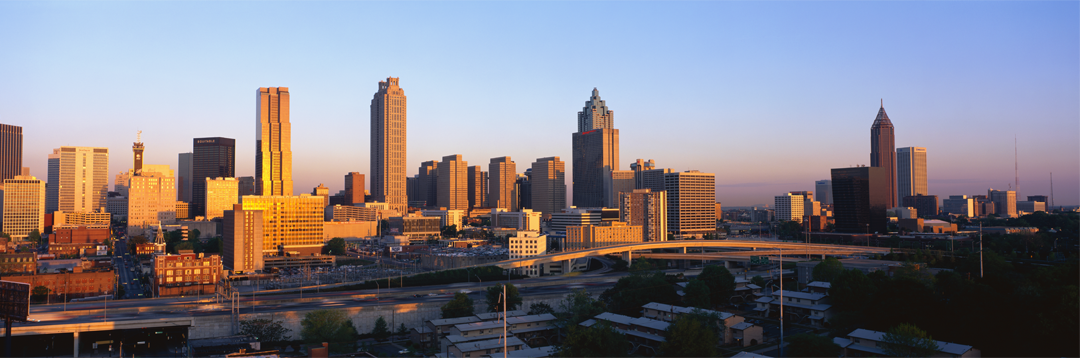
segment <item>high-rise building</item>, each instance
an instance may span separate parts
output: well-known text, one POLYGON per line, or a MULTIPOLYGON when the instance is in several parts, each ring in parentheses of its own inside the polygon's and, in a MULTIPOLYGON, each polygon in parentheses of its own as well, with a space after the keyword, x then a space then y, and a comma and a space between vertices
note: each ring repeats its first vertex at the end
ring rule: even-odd
POLYGON ((642 159, 636 159, 635 162, 630 164, 630 169, 634 172, 635 176, 635 189, 644 189, 649 188, 644 185, 644 176, 643 178, 644 171, 651 170, 655 170, 655 164, 654 160, 650 159, 647 162, 642 159))
POLYGON ((911 196, 905 196, 902 200, 902 206, 914 208, 918 217, 925 218, 938 215, 939 212, 938 199, 937 195, 913 195, 911 196))
POLYGON ((517 201, 517 195, 514 191, 514 184, 517 178, 516 165, 509 156, 504 157, 498 157, 490 159, 489 168, 489 182, 488 207, 509 209, 511 211, 516 211, 519 209, 517 201))
POLYGON ((236 178, 228 177, 218 177, 213 179, 208 178, 204 181, 205 193, 203 197, 206 203, 205 212, 205 218, 208 220, 224 216, 224 212, 233 208, 239 201, 239 182, 236 178))
POLYGON ((896 155, 894 127, 884 109, 882 105, 876 117, 871 129, 871 144, 870 167, 880 167, 885 169, 887 179, 885 186, 887 191, 891 194, 885 203, 886 209, 896 207, 898 203, 896 182, 897 176, 896 155))
POLYGON ((821 180, 815 181, 815 192, 817 195, 817 199, 821 204, 825 205, 829 205, 833 204, 832 185, 832 181, 827 179, 825 180, 821 180))
POLYGON ((438 199, 437 206, 449 210, 469 210, 468 191, 468 177, 467 170, 468 166, 466 161, 462 160, 462 155, 458 154, 456 155, 450 155, 442 157, 442 162, 438 163, 437 190, 438 199))
POLYGON ((259 210, 243 210, 243 205, 235 204, 231 210, 224 211, 222 225, 223 232, 222 241, 223 265, 235 273, 249 273, 263 270, 264 265, 263 258, 263 212, 259 210))
POLYGON ((419 199, 425 202, 425 207, 436 207, 438 200, 438 161, 432 160, 423 162, 418 170, 418 189, 419 199))
MULTIPOLYGON (((547 235, 541 235, 536 231, 517 231, 513 235, 508 237, 508 244, 509 258, 512 260, 540 256, 546 254, 547 250, 547 235)), ((540 276, 542 271, 541 265, 530 265, 516 268, 514 271, 519 274, 530 276, 540 276)))
POLYGON ((115 176, 114 185, 114 191, 125 197, 128 195, 129 177, 133 174, 133 170, 129 169, 129 171, 119 173, 115 176))
MULTIPOLYGON (((193 175, 194 171, 193 164, 193 153, 180 153, 178 156, 178 164, 176 186, 177 184, 177 197, 178 201, 182 201, 190 204, 193 202, 193 175)), ((119 180, 116 185, 119 186, 119 180)))
POLYGON ((174 172, 166 165, 148 165, 143 165, 140 173, 129 178, 130 185, 128 200, 128 223, 129 235, 133 228, 147 229, 158 224, 171 224, 175 222, 176 214, 176 193, 174 172))
POLYGON ((833 189, 835 228, 837 232, 850 233, 875 233, 884 234, 886 230, 887 218, 886 219, 887 199, 891 196, 895 196, 895 192, 890 191, 888 169, 879 167, 855 167, 831 169, 833 189))
POLYGON ((775 216, 777 221, 789 221, 802 222, 804 214, 805 200, 807 199, 801 194, 796 194, 789 192, 784 195, 775 196, 774 203, 775 216))
POLYGON ((1049 197, 1045 195, 1033 195, 1031 196, 1027 196, 1027 201, 1032 201, 1039 202, 1048 203, 1049 199, 1049 197))
MULTIPOLYGON (((903 199, 909 196, 924 195, 928 195, 926 156, 926 148, 922 147, 906 147, 896 149, 896 158, 898 199, 903 199)), ((920 209, 919 215, 924 216, 920 209)))
POLYGON ((106 206, 105 198, 108 192, 108 149, 91 147, 62 147, 53 151, 49 158, 49 185, 46 191, 46 213, 50 208, 54 211, 77 212, 97 212, 106 206))
POLYGON ((987 198, 994 203, 995 212, 998 217, 1003 217, 1012 218, 1017 217, 1016 198, 1016 192, 1011 190, 1005 191, 990 189, 988 191, 987 198))
POLYGON ((257 118, 259 122, 256 131, 256 173, 255 177, 256 193, 265 196, 293 196, 291 137, 290 108, 290 93, 288 87, 263 87, 258 89, 257 98, 257 118))
POLYGON ((402 213, 407 212, 408 200, 406 190, 406 167, 407 131, 406 97, 399 85, 399 78, 389 78, 385 81, 380 81, 378 90, 373 97, 371 105, 370 177, 371 192, 375 202, 384 202, 390 204, 392 210, 402 213))
POLYGON ((175 208, 175 215, 176 219, 187 219, 191 218, 190 213, 189 204, 185 202, 181 201, 177 201, 175 208))
POLYGON ((365 202, 365 179, 364 175, 357 172, 351 172, 345 175, 345 183, 344 187, 346 200, 349 205, 365 202))
MULTIPOLYGON (((193 143, 193 167, 192 186, 193 192, 190 207, 193 216, 205 216, 211 218, 207 212, 206 196, 207 190, 206 179, 225 178, 235 178, 235 140, 230 138, 215 137, 211 138, 194 138, 193 143)), ((231 204, 229 207, 220 209, 215 211, 215 217, 220 217, 222 212, 231 208, 231 204)), ((284 119, 288 120, 287 113, 284 119)), ((287 138, 287 134, 282 137, 287 138)))
POLYGON ((620 220, 634 226, 642 226, 642 241, 667 241, 667 195, 665 191, 655 192, 648 189, 636 189, 629 192, 622 192, 619 206, 620 212, 620 220))
POLYGON ((420 194, 419 175, 414 175, 406 178, 406 184, 408 203, 408 207, 413 208, 418 208, 425 207, 427 203, 420 194))
POLYGON ((561 161, 559 157, 551 157, 541 158, 532 163, 532 170, 531 193, 533 210, 541 213, 545 216, 549 217, 553 214, 560 211, 566 207, 565 163, 561 161))
POLYGON ((941 212, 947 214, 968 217, 966 218, 971 218, 975 216, 976 209, 976 205, 973 198, 966 195, 952 195, 947 199, 942 199, 942 205, 941 212))
POLYGON ((565 251, 569 251, 584 250, 594 248, 643 242, 642 226, 630 225, 628 223, 619 221, 604 221, 597 225, 591 225, 569 226, 566 229, 565 251))
POLYGON ((506 211, 506 209, 495 208, 491 210, 490 215, 491 223, 493 228, 511 228, 519 230, 523 230, 540 231, 540 225, 542 214, 528 209, 523 209, 520 211, 506 211))
POLYGON ((321 182, 318 186, 313 189, 311 195, 323 198, 324 200, 324 207, 329 206, 330 198, 329 189, 322 184, 321 182))
POLYGON ((613 127, 613 111, 608 109, 604 100, 601 100, 597 89, 594 88, 591 98, 587 101, 582 111, 578 112, 578 131, 572 135, 573 156, 572 160, 573 172, 573 205, 580 207, 599 207, 609 203, 608 199, 609 193, 605 187, 604 178, 608 171, 619 171, 619 155, 618 130, 613 127))
POLYGON ((668 222, 669 229, 676 234, 695 236, 715 232, 716 228, 715 213, 715 175, 711 173, 705 173, 695 170, 681 172, 671 172, 665 174, 665 191, 667 192, 668 222))
POLYGON ((323 241, 324 200, 320 197, 303 194, 299 196, 243 196, 242 201, 242 209, 246 211, 251 210, 262 210, 262 219, 263 233, 261 249, 266 256, 272 256, 277 254, 279 250, 286 252, 296 252, 305 256, 321 252, 323 241))
POLYGON ((531 168, 526 170, 524 174, 517 174, 517 178, 515 184, 515 194, 517 194, 517 203, 519 209, 532 209, 532 184, 531 180, 532 174, 531 168))
POLYGON ((21 174, 22 170, 22 127, 12 125, 0 124, 0 183, 4 180, 11 179, 21 174))
POLYGON ((635 188, 635 171, 619 171, 605 171, 604 182, 604 188, 607 193, 605 195, 605 207, 615 208, 620 206, 621 198, 621 193, 628 192, 632 192, 635 188))
POLYGON ((255 178, 251 176, 247 176, 243 177, 238 177, 238 186, 239 188, 238 193, 240 197, 252 195, 256 195, 255 178))
POLYGON ((3 232, 7 233, 13 239, 26 239, 35 229, 40 236, 44 231, 45 203, 45 182, 27 174, 28 175, 17 175, 10 179, 2 180, 3 187, 2 192, 2 220, 3 232))
POLYGON ((642 171, 638 174, 635 175, 635 182, 640 184, 638 188, 643 189, 649 189, 655 192, 664 191, 666 190, 666 178, 667 174, 672 173, 672 170, 668 168, 663 168, 659 169, 651 169, 642 171))
POLYGON ((488 173, 482 170, 480 165, 468 167, 468 195, 470 210, 476 208, 482 208, 487 206, 488 180, 488 173))

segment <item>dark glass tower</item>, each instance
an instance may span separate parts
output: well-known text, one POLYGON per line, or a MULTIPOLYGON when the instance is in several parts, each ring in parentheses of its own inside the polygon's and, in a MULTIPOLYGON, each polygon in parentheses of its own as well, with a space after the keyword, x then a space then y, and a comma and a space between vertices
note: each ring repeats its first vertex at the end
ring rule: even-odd
POLYGON ((0 124, 0 185, 3 180, 12 179, 22 171, 22 128, 19 126, 0 124))
POLYGON ((836 231, 844 233, 885 233, 887 221, 886 217, 887 199, 895 196, 894 192, 888 190, 886 185, 889 179, 885 168, 875 167, 856 167, 852 168, 831 169, 835 225, 836 231))
POLYGON ((886 209, 896 207, 898 203, 897 199, 896 172, 896 153, 894 128, 883 107, 883 103, 872 126, 871 131, 871 142, 870 167, 880 167, 886 169, 887 185, 887 191, 892 195, 888 197, 886 204, 886 209))
POLYGON ((193 140, 192 171, 192 203, 189 208, 192 216, 206 216, 206 178, 229 177, 235 177, 235 139, 215 137, 213 138, 197 138, 193 140))
POLYGON ((592 95, 585 105, 582 111, 578 112, 578 131, 572 135, 572 159, 573 205, 580 207, 601 207, 608 203, 605 195, 609 193, 604 186, 604 177, 608 172, 619 170, 619 153, 618 130, 613 127, 613 111, 606 107, 606 102, 600 98, 598 90, 594 88, 592 95))

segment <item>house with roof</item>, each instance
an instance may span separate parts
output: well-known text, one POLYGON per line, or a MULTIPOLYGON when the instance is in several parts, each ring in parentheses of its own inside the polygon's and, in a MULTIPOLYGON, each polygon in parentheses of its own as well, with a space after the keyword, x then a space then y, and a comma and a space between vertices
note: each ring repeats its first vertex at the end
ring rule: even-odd
POLYGON ((797 323, 807 323, 814 326, 825 326, 828 320, 832 315, 832 305, 827 295, 807 292, 785 290, 780 292, 774 292, 772 296, 759 298, 755 303, 755 311, 766 317, 778 317, 780 309, 780 297, 783 296, 784 317, 785 321, 791 321, 797 323))
POLYGON ((655 355, 659 349, 659 345, 666 340, 667 332, 670 323, 660 320, 645 318, 635 318, 622 315, 605 312, 579 324, 586 327, 591 327, 601 323, 607 323, 616 331, 626 335, 632 346, 632 352, 650 355, 655 355))
MULTIPOLYGON (((887 333, 859 328, 853 331, 845 337, 834 337, 833 342, 842 348, 841 357, 889 357, 882 347, 882 339, 887 333)), ((936 341, 939 349, 932 357, 949 357, 956 358, 981 357, 981 351, 969 345, 959 344, 941 341, 936 341)))
POLYGON ((743 347, 753 346, 763 343, 764 338, 763 333, 763 328, 754 324, 746 322, 741 322, 728 328, 731 334, 730 343, 733 343, 743 347))
POLYGON ((499 338, 460 343, 449 346, 448 351, 449 357, 471 358, 480 357, 494 357, 493 354, 502 354, 504 347, 508 356, 511 351, 517 351, 529 348, 521 340, 515 337, 507 336, 504 346, 503 339, 499 338))
POLYGON ((812 294, 819 294, 828 295, 829 290, 831 287, 831 283, 823 281, 814 281, 807 284, 807 291, 812 294))
POLYGON ((501 320, 481 321, 454 325, 450 330, 449 335, 456 335, 466 339, 495 334, 502 334, 505 329, 509 334, 518 338, 527 343, 539 345, 550 345, 557 330, 554 322, 557 318, 552 314, 544 314, 507 317, 505 323, 501 320))
POLYGON ((669 322, 673 322, 677 320, 678 316, 691 313, 696 310, 709 314, 716 314, 723 322, 723 326, 725 330, 721 340, 723 344, 729 344, 733 342, 731 327, 746 320, 741 316, 730 313, 692 307, 684 307, 665 304, 655 302, 651 302, 642 306, 643 317, 669 322))
MULTIPOLYGON (((555 356, 556 350, 555 346, 545 346, 543 347, 531 348, 513 351, 508 351, 506 357, 511 358, 542 358, 555 356)), ((495 354, 493 354, 489 357, 502 357, 495 354)))

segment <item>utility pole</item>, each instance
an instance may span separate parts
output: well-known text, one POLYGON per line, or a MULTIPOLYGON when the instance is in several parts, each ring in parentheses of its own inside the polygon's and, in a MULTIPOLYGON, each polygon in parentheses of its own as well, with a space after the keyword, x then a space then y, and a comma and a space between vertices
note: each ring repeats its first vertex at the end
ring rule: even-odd
POLYGON ((783 303, 784 299, 783 294, 784 287, 783 286, 783 267, 782 248, 779 248, 780 276, 780 339, 778 349, 778 353, 782 358, 783 356, 784 324, 784 312, 783 303))
POLYGON ((983 268, 983 244, 982 237, 983 239, 982 228, 982 222, 980 219, 979 237, 980 251, 979 249, 980 261, 980 278, 984 277, 983 276, 984 269, 983 268))

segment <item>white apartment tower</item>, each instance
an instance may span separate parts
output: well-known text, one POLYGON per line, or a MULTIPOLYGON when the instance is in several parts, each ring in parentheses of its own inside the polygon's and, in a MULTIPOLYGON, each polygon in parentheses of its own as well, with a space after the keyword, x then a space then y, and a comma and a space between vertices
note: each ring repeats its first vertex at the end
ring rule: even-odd
POLYGON ((61 147, 49 155, 49 185, 46 191, 46 211, 83 212, 97 212, 106 206, 106 198, 108 191, 108 149, 95 147, 61 147))
POLYGON ((905 147, 896 149, 897 163, 897 180, 898 198, 902 202, 905 197, 919 195, 928 195, 926 155, 926 148, 920 147, 905 147))
POLYGON ((44 231, 45 199, 45 182, 28 175, 17 175, 12 179, 3 179, 3 187, 0 191, 2 195, 3 232, 7 233, 13 239, 24 239, 35 230, 40 234, 44 231))
POLYGON ((777 221, 795 221, 801 223, 804 215, 804 208, 806 199, 803 195, 795 194, 789 192, 784 195, 775 196, 774 206, 775 212, 775 217, 777 221))

